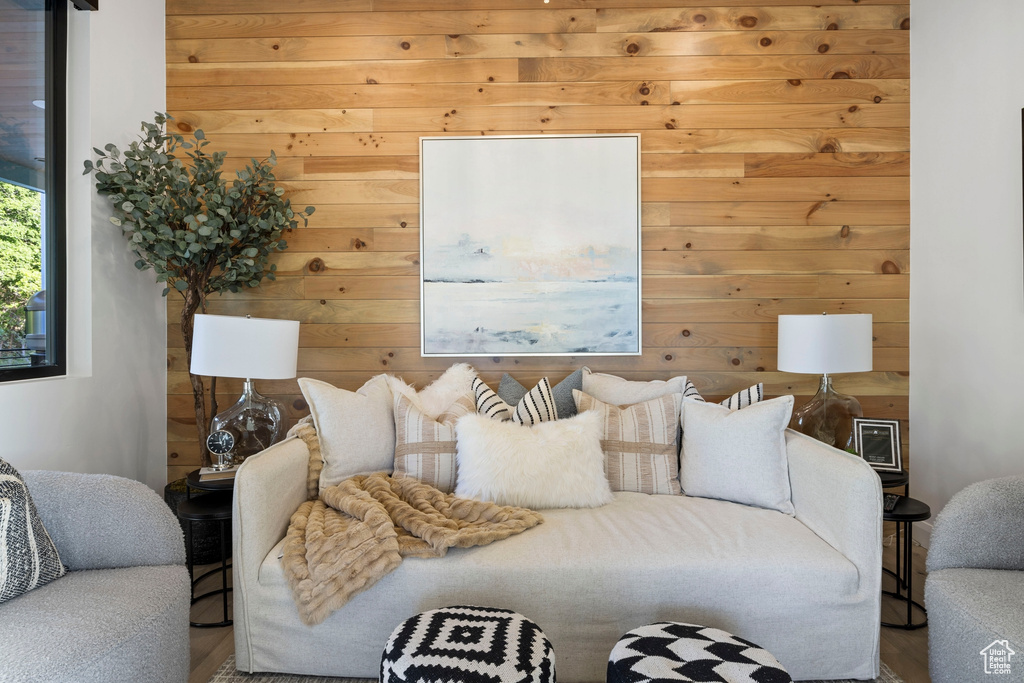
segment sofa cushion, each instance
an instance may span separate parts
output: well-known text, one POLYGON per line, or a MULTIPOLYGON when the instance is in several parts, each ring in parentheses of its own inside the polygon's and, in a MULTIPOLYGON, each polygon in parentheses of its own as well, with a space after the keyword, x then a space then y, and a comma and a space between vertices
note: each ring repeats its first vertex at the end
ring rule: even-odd
POLYGON ((48 583, 64 575, 66 571, 57 550, 43 525, 29 491, 20 473, 5 460, 0 459, 0 570, 0 604, 48 583))
MULTIPOLYGON (((614 642, 629 629, 663 619, 680 619, 725 629, 765 646, 798 678, 848 678, 841 675, 824 675, 833 666, 829 663, 802 677, 786 659, 819 658, 822 644, 807 633, 821 633, 827 640, 849 638, 850 620, 863 609, 877 621, 877 612, 860 605, 860 579, 856 566, 794 517, 717 500, 620 492, 609 505, 591 509, 556 509, 544 511, 545 522, 522 534, 483 547, 453 548, 441 559, 408 558, 393 572, 331 616, 318 629, 327 629, 329 640, 311 638, 309 628, 299 621, 275 550, 266 555, 259 576, 259 613, 247 612, 249 618, 259 618, 269 633, 255 666, 294 654, 296 648, 309 655, 309 673, 332 674, 332 666, 318 662, 330 659, 336 676, 342 661, 348 676, 373 676, 379 665, 381 647, 395 626, 416 611, 463 603, 503 605, 540 623, 556 648, 560 671, 573 672, 565 680, 601 680, 614 642), (316 657, 325 642, 338 643, 337 649, 324 657, 316 657), (558 650, 559 642, 573 642, 577 647, 558 650), (366 651, 358 662, 353 653, 366 651)), ((869 661, 871 646, 853 655, 869 661)))
POLYGON ((575 391, 574 396, 580 412, 593 411, 601 416, 601 445, 605 458, 605 472, 613 491, 632 491, 650 494, 679 494, 677 438, 681 399, 681 394, 671 394, 629 406, 619 407, 605 403, 581 391, 575 391))
POLYGON ((477 377, 471 385, 475 396, 477 412, 490 418, 502 421, 511 421, 517 424, 533 425, 540 422, 557 420, 559 416, 548 380, 544 378, 535 386, 514 403, 509 403, 504 400, 485 383, 477 377))
MULTIPOLYGON (((551 388, 551 392, 557 409, 558 418, 566 418, 575 415, 577 411, 572 392, 576 390, 582 390, 583 369, 581 368, 570 374, 551 388)), ((497 393, 504 401, 515 406, 526 394, 528 389, 506 372, 501 379, 497 393)))
POLYGON ((597 507, 611 501, 611 491, 604 473, 604 459, 600 439, 604 420, 594 411, 563 420, 544 422, 531 426, 493 420, 481 415, 468 415, 457 421, 458 481, 455 493, 460 496, 537 509, 572 507, 597 507))
POLYGON ((793 409, 793 396, 784 396, 752 405, 743 410, 733 411, 723 406, 687 399, 683 402, 680 477, 683 490, 687 495, 714 498, 772 509, 789 514, 795 513, 791 498, 785 434, 793 409))
POLYGON ((395 441, 392 392, 385 375, 377 375, 369 380, 355 392, 344 390, 325 382, 308 378, 299 378, 298 383, 311 412, 319 439, 323 466, 320 477, 320 490, 339 483, 352 476, 392 470, 394 457, 395 441))
POLYGON ((187 626, 189 603, 189 574, 183 564, 74 571, 48 585, 3 604, 0 622, 0 679, 15 681, 65 681, 105 683, 111 681, 185 681, 189 670, 189 643, 187 626))
POLYGON ((447 411, 433 417, 426 414, 404 394, 396 394, 394 409, 394 429, 396 437, 394 456, 393 476, 397 478, 410 477, 427 483, 445 493, 451 493, 455 488, 457 479, 455 423, 458 418, 475 412, 475 402, 472 393, 467 393, 448 407, 447 411))
POLYGON ((682 394, 686 388, 687 376, 678 376, 666 381, 661 380, 643 381, 631 381, 611 374, 595 373, 585 366, 582 370, 583 378, 582 391, 601 401, 615 405, 631 405, 674 393, 682 394))

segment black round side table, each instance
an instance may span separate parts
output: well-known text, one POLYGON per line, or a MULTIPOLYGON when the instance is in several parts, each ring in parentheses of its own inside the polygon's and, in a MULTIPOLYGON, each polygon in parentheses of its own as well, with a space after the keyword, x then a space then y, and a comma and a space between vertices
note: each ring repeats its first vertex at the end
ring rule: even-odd
POLYGON ((931 516, 930 507, 923 502, 906 496, 898 496, 896 504, 891 511, 883 511, 883 520, 896 523, 896 573, 885 571, 896 578, 896 591, 882 590, 883 594, 905 601, 907 605, 907 617, 905 623, 894 623, 882 622, 882 626, 912 630, 927 626, 927 611, 923 605, 912 599, 912 578, 913 548, 912 527, 913 523, 928 520, 931 516), (923 621, 914 623, 912 611, 915 606, 926 616, 923 621), (901 524, 903 528, 903 541, 901 549, 900 538, 901 524), (901 550, 902 552, 902 571, 901 568, 901 550))
POLYGON ((230 566, 227 544, 231 531, 233 487, 233 479, 213 481, 200 482, 197 470, 188 474, 188 484, 197 488, 217 491, 207 495, 187 499, 179 503, 177 513, 178 518, 186 522, 186 540, 187 564, 191 580, 192 604, 210 596, 221 595, 223 602, 223 619, 219 622, 201 622, 189 621, 192 627, 219 627, 231 625, 233 621, 229 618, 228 607, 228 593, 233 590, 228 585, 227 573, 230 566), (192 526, 193 522, 217 522, 219 526, 221 566, 208 571, 198 577, 194 577, 194 563, 192 544, 192 526), (199 582, 217 572, 221 572, 221 588, 196 596, 195 589, 199 582))
POLYGON ((904 495, 909 496, 909 473, 905 470, 898 472, 888 472, 875 470, 880 479, 883 489, 897 488, 904 487, 904 495))
POLYGON ((198 469, 189 472, 186 476, 187 486, 196 489, 210 491, 233 491, 234 483, 234 477, 212 480, 202 480, 200 477, 200 470, 198 469))

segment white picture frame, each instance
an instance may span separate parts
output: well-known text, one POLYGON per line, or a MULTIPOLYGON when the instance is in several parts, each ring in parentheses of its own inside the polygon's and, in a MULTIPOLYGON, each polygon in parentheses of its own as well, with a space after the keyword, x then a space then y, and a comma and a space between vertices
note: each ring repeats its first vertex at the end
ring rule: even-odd
POLYGON ((421 351, 422 356, 548 356, 639 355, 641 351, 641 249, 640 142, 638 134, 552 135, 428 137, 420 138, 420 251, 421 351))
POLYGON ((902 460, 900 426, 899 420, 868 418, 854 418, 853 424, 855 448, 858 455, 866 461, 877 471, 899 473, 903 471, 902 460))

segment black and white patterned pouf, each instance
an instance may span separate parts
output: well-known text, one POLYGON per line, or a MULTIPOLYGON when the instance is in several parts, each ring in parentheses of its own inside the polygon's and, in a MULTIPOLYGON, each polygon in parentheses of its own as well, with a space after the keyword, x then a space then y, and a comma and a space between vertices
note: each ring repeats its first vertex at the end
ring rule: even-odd
POLYGON ((536 624, 514 611, 488 607, 454 606, 424 612, 406 620, 393 631, 382 654, 380 683, 555 683, 555 656, 551 643, 536 624))
POLYGON ((641 683, 665 681, 699 683, 792 683, 791 677, 771 654, 757 645, 721 630, 698 625, 674 622, 660 622, 632 630, 621 637, 610 654, 607 678, 607 683, 641 683))

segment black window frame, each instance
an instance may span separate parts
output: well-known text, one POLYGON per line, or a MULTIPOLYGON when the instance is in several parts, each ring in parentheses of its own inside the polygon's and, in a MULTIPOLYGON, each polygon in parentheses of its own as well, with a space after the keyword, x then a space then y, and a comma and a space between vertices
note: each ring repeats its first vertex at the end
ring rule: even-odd
POLYGON ((42 255, 46 277, 43 286, 47 298, 45 318, 48 363, 44 365, 7 368, 0 368, 0 382, 63 376, 67 375, 67 235, 66 231, 67 199, 66 175, 67 171, 67 60, 68 0, 46 0, 45 9, 46 14, 44 39, 46 60, 45 71, 45 126, 46 130, 45 153, 45 214, 42 218, 43 242, 46 246, 42 255))

